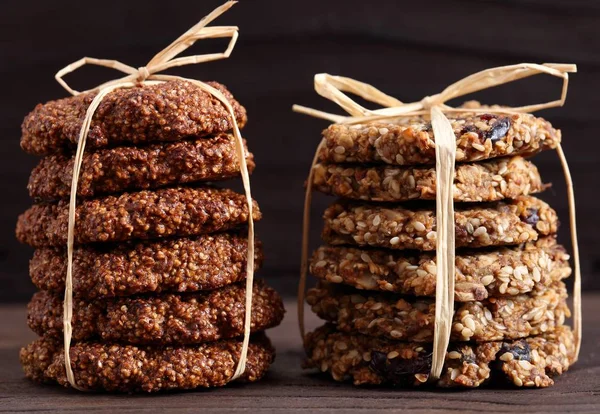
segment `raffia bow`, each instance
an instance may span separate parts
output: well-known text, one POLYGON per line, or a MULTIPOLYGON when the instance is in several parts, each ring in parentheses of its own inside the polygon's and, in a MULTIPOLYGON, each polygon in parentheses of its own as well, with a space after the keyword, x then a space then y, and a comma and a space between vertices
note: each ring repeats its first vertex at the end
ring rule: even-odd
POLYGON ((94 113, 105 96, 116 89, 136 87, 142 85, 149 85, 174 80, 184 80, 193 84, 216 98, 225 106, 232 122, 237 152, 248 209, 248 241, 244 331, 241 353, 234 373, 230 380, 234 380, 243 374, 245 370, 250 334, 253 277, 254 273, 254 234, 253 209, 248 170, 242 138, 232 106, 227 99, 220 91, 205 83, 198 80, 169 75, 159 74, 170 68, 186 65, 196 64, 228 58, 234 48, 238 35, 238 28, 234 26, 223 26, 205 27, 210 23, 233 6, 237 1, 229 1, 214 10, 163 50, 152 58, 148 64, 137 69, 117 61, 85 57, 60 70, 54 77, 72 95, 89 92, 97 92, 86 112, 80 132, 75 155, 69 207, 67 246, 67 270, 65 286, 63 327, 64 331, 64 354, 67 379, 72 387, 85 392, 76 384, 72 370, 69 351, 72 337, 73 294, 72 287, 74 229, 77 188, 86 141, 94 113), (87 64, 108 67, 127 73, 125 77, 105 83, 84 92, 79 92, 73 89, 63 80, 63 76, 87 64), (225 52, 181 57, 176 57, 200 39, 231 38, 225 52))
MULTIPOLYGON (((345 116, 329 113, 294 104, 294 111, 338 123, 349 124, 359 124, 381 120, 392 120, 411 116, 430 115, 435 141, 436 167, 436 218, 437 222, 436 257, 437 266, 436 281, 436 300, 433 353, 430 379, 438 379, 441 374, 450 337, 454 306, 455 248, 453 187, 456 146, 455 134, 445 114, 459 112, 515 114, 532 112, 547 108, 562 106, 565 102, 568 88, 568 73, 575 73, 577 69, 574 64, 539 64, 524 63, 515 65, 492 68, 468 76, 452 84, 439 93, 411 103, 404 103, 365 83, 349 78, 322 73, 315 75, 314 82, 315 89, 318 94, 336 103, 351 116, 345 116), (465 109, 452 107, 446 104, 449 100, 479 91, 540 74, 545 74, 564 79, 560 99, 539 104, 516 107, 465 109), (343 92, 349 92, 384 107, 376 110, 366 109, 343 92)), ((582 323, 581 304, 581 278, 577 237, 573 184, 565 155, 559 142, 557 149, 567 183, 573 256, 575 264, 573 330, 576 344, 575 355, 576 361, 580 352, 582 323)), ((308 244, 310 225, 310 208, 314 169, 319 153, 326 143, 322 140, 316 150, 307 182, 304 208, 300 282, 298 288, 298 310, 300 330, 303 340, 305 336, 304 317, 304 299, 308 266, 308 244)))

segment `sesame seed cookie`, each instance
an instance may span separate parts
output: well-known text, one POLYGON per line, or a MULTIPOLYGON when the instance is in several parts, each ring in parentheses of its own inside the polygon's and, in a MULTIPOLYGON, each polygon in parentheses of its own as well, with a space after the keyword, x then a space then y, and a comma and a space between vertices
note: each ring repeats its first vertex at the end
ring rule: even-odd
MULTIPOLYGON (((236 337, 244 334, 245 297, 246 293, 245 283, 231 285, 208 292, 115 298, 96 301, 73 300, 73 341, 94 340, 134 344, 179 345, 201 343, 236 337)), ((63 295, 40 291, 34 295, 28 306, 28 325, 37 335, 61 339, 63 334, 63 295)), ((251 328, 252 332, 261 331, 278 325, 283 318, 284 312, 282 298, 261 279, 255 281, 252 293, 252 309, 251 328)))
MULTIPOLYGON (((185 346, 142 346, 85 342, 73 344, 70 349, 71 365, 77 386, 87 390, 115 392, 152 392, 225 386, 229 382, 234 372, 242 347, 242 339, 231 339, 197 345, 185 346)), ((62 341, 51 338, 42 337, 20 350, 20 361, 26 376, 33 381, 44 383, 57 383, 69 388, 66 376, 62 341)), ((267 337, 262 332, 251 337, 245 373, 235 381, 244 382, 255 382, 265 375, 275 356, 275 351, 267 337)))
MULTIPOLYGON (((435 164, 435 140, 430 120, 425 117, 411 117, 388 121, 376 121, 371 123, 357 125, 333 124, 322 132, 326 143, 318 155, 321 162, 328 163, 382 163, 394 165, 406 165, 435 164)), ((476 161, 514 155, 530 156, 543 150, 556 148, 561 140, 561 132, 544 119, 527 113, 506 115, 482 113, 476 114, 467 112, 447 115, 455 134, 457 147, 456 154, 456 162, 476 161)), ((476 102, 470 102, 465 105, 465 110, 483 107, 476 102)))
MULTIPOLYGON (((155 142, 176 141, 190 137, 200 137, 230 131, 233 126, 226 109, 220 101, 194 84, 183 80, 174 80, 158 84, 137 86, 132 88, 117 89, 111 92, 102 100, 93 117, 85 146, 90 149, 122 145, 135 145, 155 142)), ((26 116, 22 124, 21 148, 26 152, 36 155, 46 155, 75 148, 77 143, 85 114, 96 93, 83 93, 78 95, 48 102, 44 104, 38 104, 32 112, 26 116)), ((247 120, 246 111, 223 85, 215 82, 208 82, 209 85, 219 90, 232 105, 239 128, 244 126, 247 120)))
MULTIPOLYGON (((84 153, 77 190, 78 196, 87 198, 110 193, 156 188, 203 181, 219 181, 240 175, 240 169, 233 135, 221 134, 214 137, 157 144, 141 147, 120 147, 84 153)), ((53 200, 67 198, 70 194, 74 160, 71 155, 61 153, 44 157, 30 175, 28 186, 30 196, 38 200, 53 200)), ((251 173, 255 166, 252 154, 246 151, 248 168, 251 173)))
MULTIPOLYGON (((167 239, 157 241, 127 242, 116 244, 99 244, 75 247, 73 258, 73 292, 75 297, 88 300, 99 298, 163 292, 192 292, 215 289, 246 279, 247 237, 244 233, 218 233, 189 238, 167 239)), ((30 276, 34 285, 40 289, 60 293, 64 293, 67 264, 66 248, 47 247, 35 250, 29 266, 30 276)), ((263 260, 262 242, 255 240, 255 271, 261 267, 263 260)))
POLYGON ((439 387, 454 387, 475 388, 490 383, 509 384, 519 387, 547 387, 554 384, 553 377, 564 373, 574 361, 575 345, 572 330, 567 326, 560 326, 555 330, 541 335, 513 341, 486 342, 481 344, 463 343, 451 343, 447 353, 441 377, 428 383, 432 360, 432 344, 402 342, 336 331, 334 326, 328 324, 308 334, 305 339, 307 355, 304 366, 329 373, 335 381, 351 381, 356 385, 389 385, 397 387, 409 387, 431 385, 439 387))
MULTIPOLYGON (((491 297, 514 295, 545 290, 551 284, 562 280, 571 276, 571 269, 568 262, 569 257, 563 246, 556 243, 555 237, 547 236, 531 242, 512 247, 502 247, 494 249, 459 251, 456 256, 455 300, 461 302, 478 301, 491 297)), ((341 246, 321 246, 313 254, 310 265, 311 273, 322 280, 349 285, 359 289, 399 293, 420 296, 435 296, 437 267, 435 253, 413 253, 384 250, 363 249, 341 246)))
MULTIPOLYGON (((378 292, 361 291, 320 281, 316 287, 308 290, 306 300, 316 314, 324 320, 335 323, 338 330, 345 332, 362 334, 398 340, 418 342, 433 342, 435 310, 435 299, 402 297, 378 292)), ((567 293, 566 286, 561 282, 557 282, 552 287, 541 292, 498 298, 489 298, 483 301, 457 303, 452 324, 451 341, 472 341, 483 342, 522 338, 550 331, 563 324, 566 317, 571 315, 566 303, 567 293)))
MULTIPOLYGON (((332 245, 352 244, 362 246, 381 247, 393 249, 413 249, 431 251, 436 249, 436 236, 435 207, 433 203, 416 205, 411 209, 397 205, 360 203, 356 202, 338 201, 326 209, 324 216, 323 240, 332 245)), ((537 240, 539 236, 555 235, 558 225, 557 214, 550 206, 541 200, 530 196, 520 196, 515 199, 497 203, 455 206, 456 247, 478 247, 512 245, 537 240)))
MULTIPOLYGON (((314 168, 313 188, 324 193, 350 199, 378 202, 393 202, 419 199, 424 200, 436 200, 436 173, 434 167, 388 167, 333 164, 317 164, 314 168)), ((544 189, 538 170, 532 163, 518 156, 510 158, 480 163, 457 164, 455 172, 454 189, 454 202, 488 202, 537 193, 544 189)))
MULTIPOLYGON (((145 190, 138 192, 81 201, 76 208, 75 233, 75 243, 80 244, 98 242, 115 242, 136 239, 152 239, 176 236, 191 236, 229 230, 247 222, 248 218, 248 209, 245 196, 229 189, 180 187, 151 191, 145 190)), ((56 203, 34 205, 19 217, 16 230, 18 240, 33 247, 56 246, 65 246, 67 238, 68 210, 68 201, 61 200, 56 203)), ((260 220, 262 214, 254 201, 253 216, 256 221, 260 220)))

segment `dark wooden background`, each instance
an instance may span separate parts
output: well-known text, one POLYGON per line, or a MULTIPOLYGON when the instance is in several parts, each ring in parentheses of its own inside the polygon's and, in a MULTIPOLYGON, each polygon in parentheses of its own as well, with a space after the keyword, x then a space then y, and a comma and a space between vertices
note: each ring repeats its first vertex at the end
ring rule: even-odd
MULTIPOLYGON (((179 75, 224 82, 247 108, 251 121, 244 132, 259 164, 253 179, 253 191, 266 216, 258 228, 267 250, 267 265, 261 273, 290 295, 295 288, 299 260, 302 185, 324 122, 290 112, 294 102, 328 110, 337 110, 313 92, 311 79, 316 72, 330 72, 366 81, 404 101, 416 100, 439 91, 446 85, 473 72, 489 67, 522 62, 563 62, 579 64, 579 73, 573 76, 566 107, 542 113, 564 132, 564 148, 571 163, 577 198, 585 290, 600 289, 600 269, 597 203, 599 154, 600 62, 600 1, 569 0, 496 0, 490 1, 444 0, 417 1, 285 0, 243 0, 217 23, 240 25, 241 37, 230 60, 181 69, 179 75)), ((66 95, 52 77, 58 69, 84 56, 118 59, 138 67, 218 4, 220 0, 201 1, 113 0, 86 2, 71 0, 58 1, 4 0, 0 17, 0 79, 3 83, 0 104, 0 193, 2 197, 0 220, 0 301, 26 301, 33 290, 27 276, 27 263, 32 250, 14 241, 14 226, 17 215, 31 204, 25 189, 29 172, 38 160, 19 151, 20 121, 38 103, 66 95)), ((484 102, 522 104, 554 99, 561 91, 558 79, 535 79, 477 95, 484 102)), ((562 174, 555 154, 547 153, 535 158, 545 180, 555 185, 544 196, 567 222, 567 212, 562 174)), ((68 78, 81 90, 119 75, 103 69, 86 69, 68 78)), ((318 244, 319 215, 330 199, 318 196, 313 206, 314 244, 318 244)), ((215 51, 225 46, 217 40, 194 47, 193 52, 215 51)), ((565 225, 561 238, 568 240, 568 231, 565 225)))

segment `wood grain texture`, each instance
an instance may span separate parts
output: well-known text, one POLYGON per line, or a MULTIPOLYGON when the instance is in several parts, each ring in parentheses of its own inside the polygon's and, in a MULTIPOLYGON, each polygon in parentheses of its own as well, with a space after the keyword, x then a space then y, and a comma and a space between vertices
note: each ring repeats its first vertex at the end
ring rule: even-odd
MULTIPOLYGON (((256 228, 265 245, 266 265, 261 274, 291 295, 296 282, 292 276, 298 271, 303 193, 302 184, 325 122, 290 112, 294 103, 337 112, 336 106, 315 95, 311 79, 316 72, 340 74, 367 81, 402 100, 415 100, 438 91, 451 82, 484 68, 524 61, 541 62, 571 62, 579 64, 579 73, 573 75, 566 107, 546 111, 541 114, 563 131, 565 152, 571 164, 577 198, 580 240, 585 289, 600 289, 600 239, 597 235, 597 167, 600 160, 600 141, 597 136, 600 78, 600 3, 591 1, 493 0, 476 2, 464 0, 399 1, 303 0, 243 0, 217 23, 240 25, 240 40, 230 60, 183 68, 175 73, 204 80, 216 79, 226 84, 249 112, 249 126, 243 131, 258 165, 251 184, 265 218, 256 228)), ((83 56, 114 58, 138 67, 222 0, 193 1, 184 0, 171 4, 156 0, 86 2, 85 8, 77 1, 10 0, 3 3, 0 51, 0 73, 5 81, 0 106, 0 192, 4 199, 0 221, 0 301, 24 301, 33 291, 27 276, 27 263, 32 251, 14 240, 15 217, 31 203, 25 188, 28 174, 38 160, 21 152, 18 145, 21 119, 38 103, 66 95, 52 77, 56 70, 83 56)), ((484 102, 522 104, 557 98, 560 84, 556 79, 535 79, 526 83, 511 85, 477 95, 484 102)), ((555 185, 543 195, 567 222, 566 197, 560 164, 555 154, 545 153, 535 158, 544 180, 555 185)), ((116 75, 103 69, 87 68, 68 77, 77 88, 85 88, 116 75)), ((318 244, 322 210, 333 198, 317 196, 313 206, 313 247, 318 244)), ((193 52, 211 52, 222 46, 221 42, 195 45, 193 52)), ((564 226, 560 239, 568 245, 568 232, 564 226)))
MULTIPOLYGON (((374 410, 385 412, 398 411, 416 413, 451 412, 464 412, 597 413, 600 409, 600 360, 596 357, 600 352, 600 294, 584 295, 584 314, 585 318, 584 341, 579 362, 565 374, 557 379, 554 387, 536 390, 518 389, 478 389, 466 391, 444 390, 402 390, 355 387, 350 384, 334 382, 322 375, 301 370, 302 351, 296 322, 295 303, 286 302, 288 313, 281 326, 269 332, 277 350, 277 358, 271 370, 265 379, 255 384, 230 386, 220 389, 149 395, 83 394, 57 386, 40 386, 25 379, 18 362, 18 348, 35 337, 26 327, 24 306, 16 305, 0 307, 0 311, 6 322, 0 328, 0 363, 3 368, 0 372, 0 412, 23 412, 30 411, 51 412, 170 412, 183 413, 192 412, 213 413, 234 412, 279 413, 283 410, 288 413, 368 413, 374 410)), ((315 327, 319 323, 309 311, 307 327, 315 327)))

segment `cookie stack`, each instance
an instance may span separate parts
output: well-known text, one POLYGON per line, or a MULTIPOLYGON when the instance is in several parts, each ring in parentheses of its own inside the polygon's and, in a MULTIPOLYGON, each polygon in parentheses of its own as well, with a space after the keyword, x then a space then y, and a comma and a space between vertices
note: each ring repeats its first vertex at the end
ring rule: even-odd
POLYGON ((570 276, 569 256, 556 240, 558 221, 556 213, 547 203, 531 195, 546 189, 534 164, 524 158, 546 149, 556 148, 561 134, 546 121, 529 114, 505 115, 466 112, 470 108, 483 108, 474 102, 465 105, 465 113, 449 115, 457 145, 454 187, 456 255, 455 310, 450 341, 441 378, 431 382, 429 377, 432 361, 436 288, 435 143, 430 121, 421 117, 357 125, 333 124, 323 132, 325 143, 314 171, 313 188, 341 198, 324 212, 323 240, 328 244, 314 251, 309 271, 319 279, 317 286, 307 292, 307 303, 326 324, 306 336, 307 365, 330 373, 335 380, 352 380, 356 384, 390 384, 400 386, 417 386, 432 382, 441 387, 477 387, 491 381, 509 382, 517 386, 544 387, 553 384, 553 376, 567 370, 575 357, 573 334, 563 321, 570 315, 564 279, 570 276))
MULTIPOLYGON (((248 248, 246 226, 249 217, 246 197, 229 189, 209 186, 205 183, 239 176, 240 170, 231 121, 221 102, 192 83, 178 80, 114 91, 105 97, 94 115, 81 168, 76 211, 73 269, 73 341, 70 352, 71 364, 77 386, 84 389, 128 392, 222 386, 231 379, 240 355, 244 328, 246 264, 248 248)), ((41 338, 21 350, 21 360, 26 375, 35 381, 67 384, 63 350, 63 301, 67 263, 66 245, 70 187, 74 162, 73 155, 84 114, 95 94, 87 93, 37 106, 23 121, 21 147, 28 153, 44 156, 31 175, 28 188, 36 203, 18 218, 16 233, 20 241, 36 248, 30 267, 30 276, 39 290, 28 305, 28 324, 41 338)), ((274 358, 274 350, 263 331, 280 323, 284 312, 280 296, 260 279, 253 284, 252 333, 246 369, 240 380, 254 382, 263 376, 274 358)), ((223 85, 209 83, 225 95, 233 107, 240 128, 247 122, 246 112, 223 85)), ((256 268, 262 264, 262 251, 257 241, 256 268)), ((253 155, 245 150, 250 171, 254 168, 253 155)), ((261 219, 260 209, 254 202, 253 220, 261 219)))

